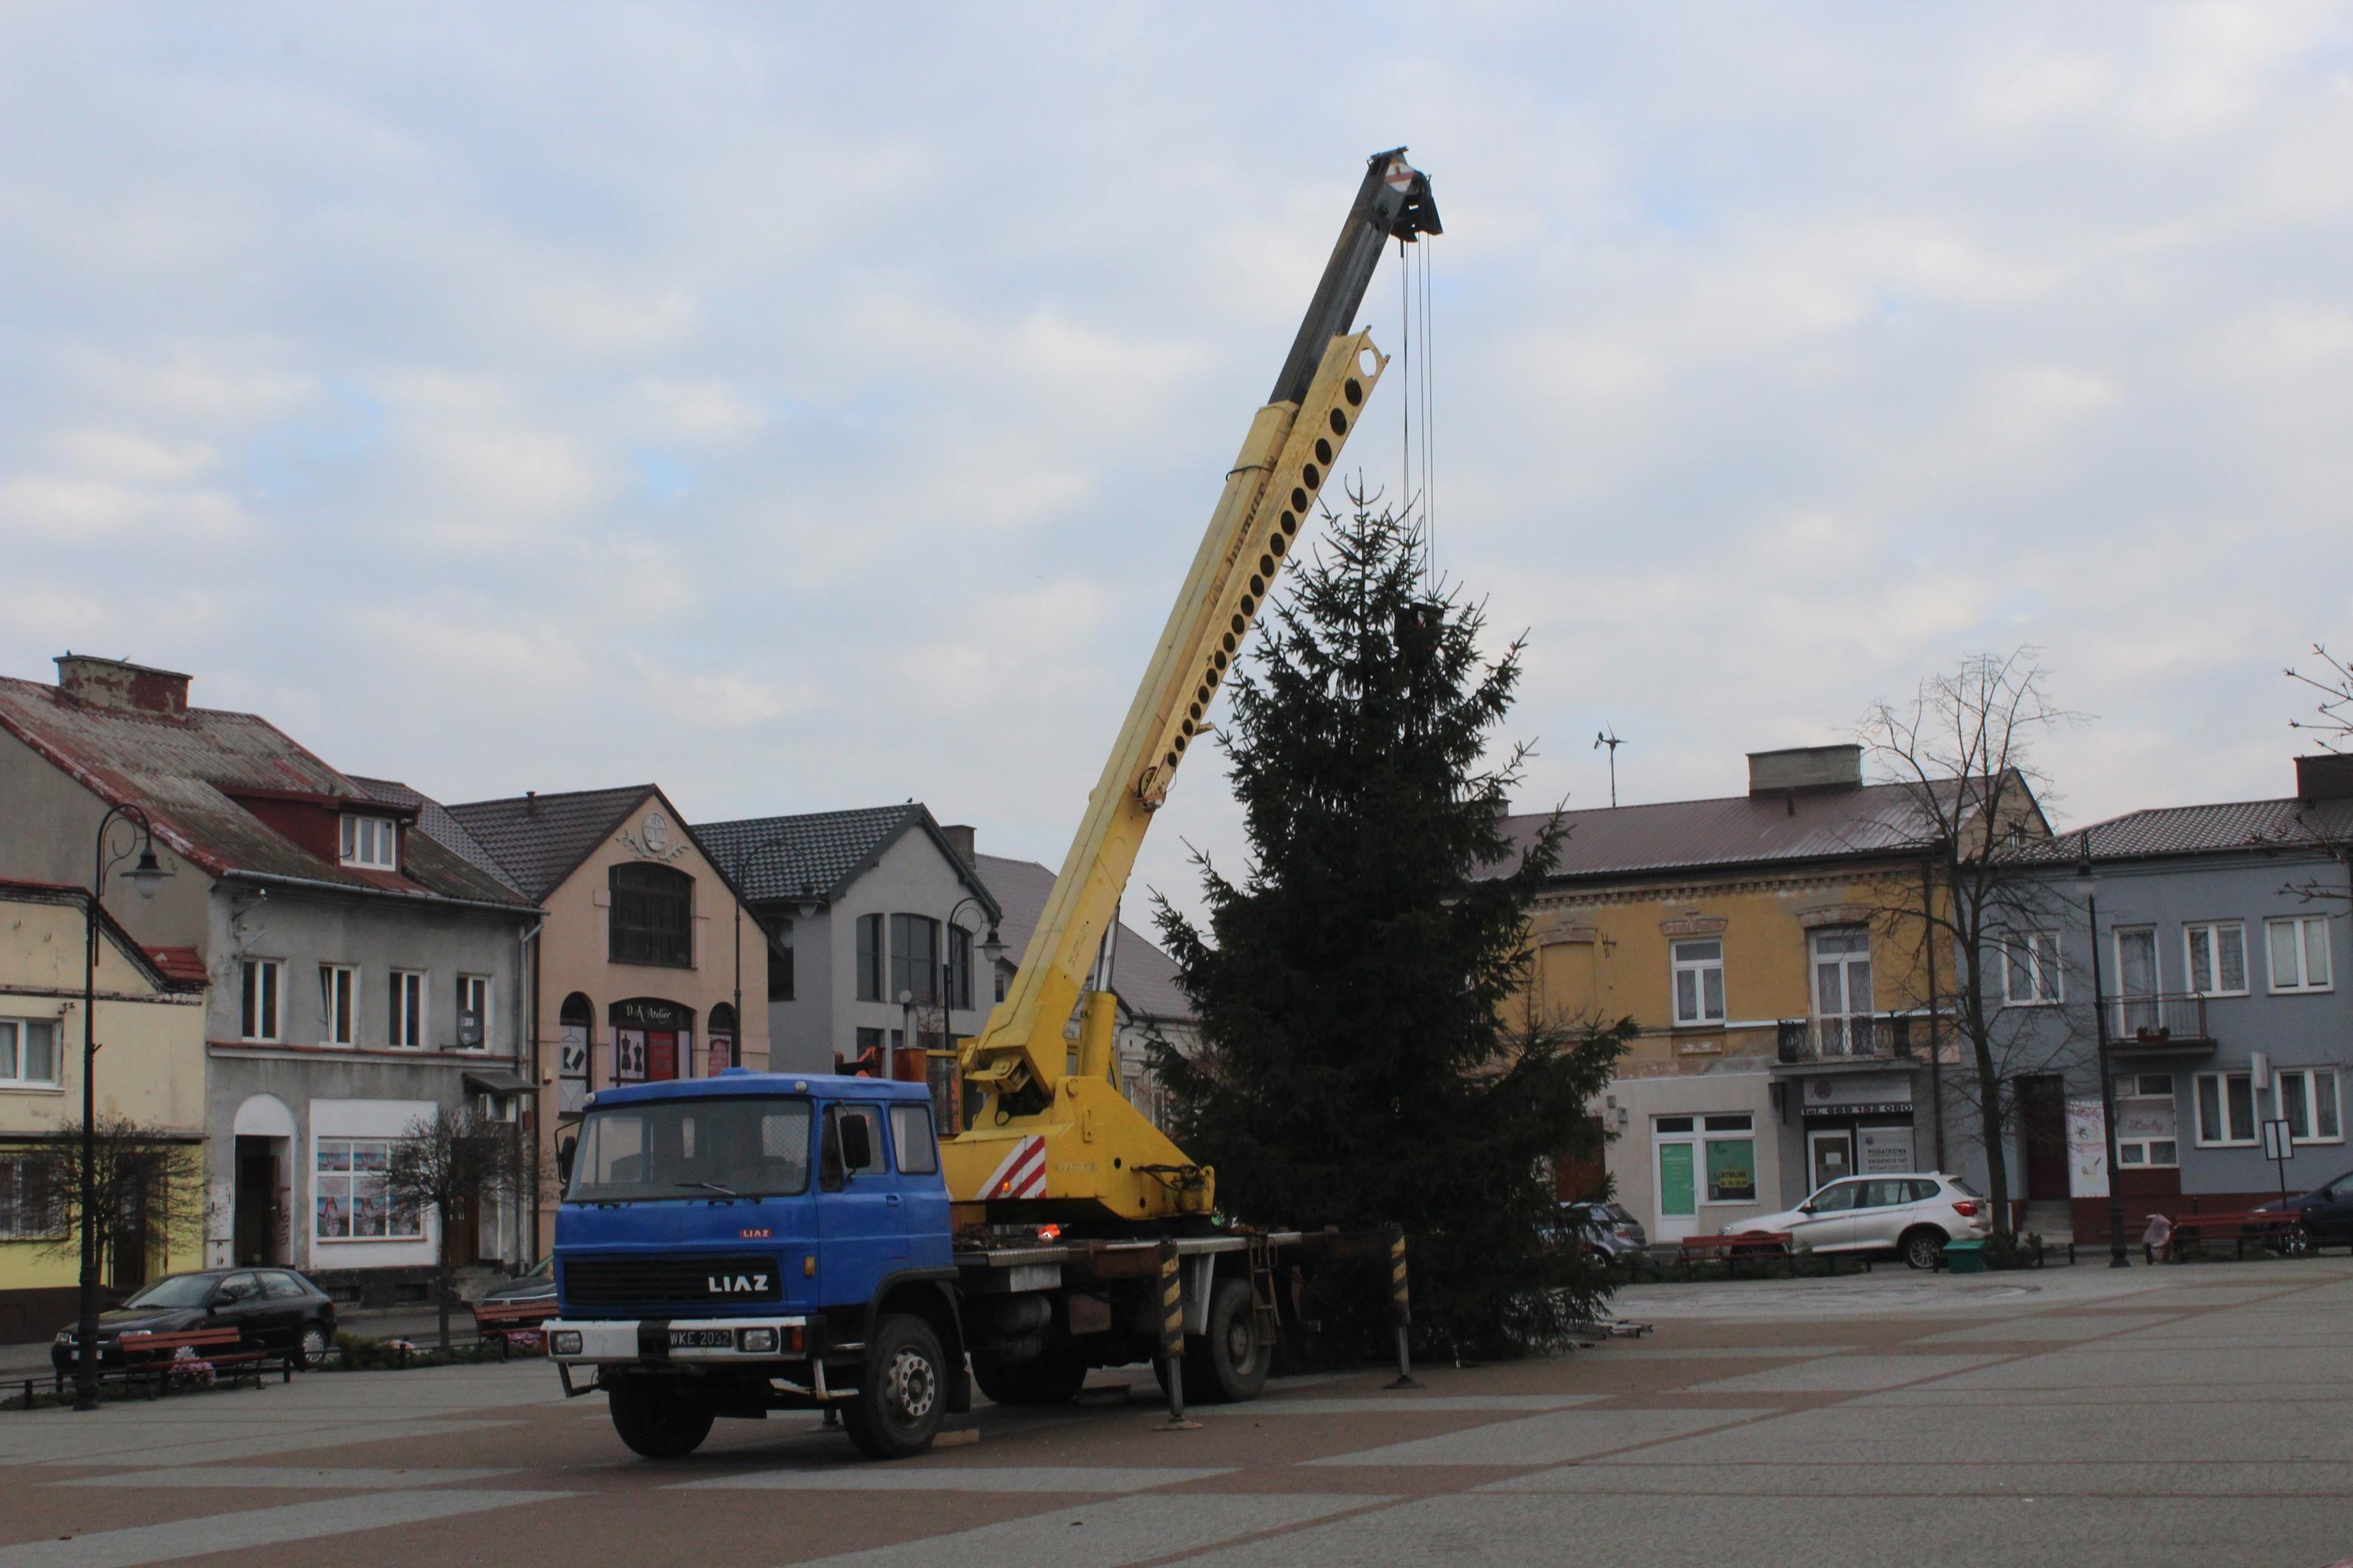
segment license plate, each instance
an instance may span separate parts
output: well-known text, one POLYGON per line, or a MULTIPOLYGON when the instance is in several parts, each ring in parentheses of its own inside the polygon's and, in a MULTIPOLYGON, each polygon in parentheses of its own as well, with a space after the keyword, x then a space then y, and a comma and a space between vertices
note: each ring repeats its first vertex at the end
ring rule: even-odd
POLYGON ((708 1348, 729 1349, 733 1347, 734 1338, 733 1331, 713 1329, 697 1330, 673 1330, 669 1331, 669 1343, 673 1348, 708 1348))

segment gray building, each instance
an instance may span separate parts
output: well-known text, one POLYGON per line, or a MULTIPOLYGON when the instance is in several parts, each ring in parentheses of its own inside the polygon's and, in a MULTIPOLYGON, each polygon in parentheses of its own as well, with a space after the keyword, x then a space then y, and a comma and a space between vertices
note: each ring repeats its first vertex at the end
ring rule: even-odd
POLYGON ((981 960, 1003 911, 973 867, 970 827, 942 827, 922 804, 695 825, 695 834, 769 933, 767 987, 771 1064, 778 1071, 820 1071, 905 1048, 938 1049, 979 1029, 994 1000, 981 960))
MULTIPOLYGON (((287 1263, 304 1269, 342 1298, 374 1304, 427 1296, 438 1237, 433 1216, 402 1213, 385 1201, 383 1173, 391 1145, 413 1121, 470 1104, 509 1117, 523 1094, 521 962, 540 912, 511 887, 416 828, 431 803, 393 784, 363 787, 255 715, 190 708, 186 675, 68 654, 57 685, 0 678, 0 875, 83 886, 100 819, 113 804, 136 804, 153 818, 158 856, 174 874, 153 901, 117 898, 109 904, 143 945, 193 947, 210 986, 205 1037, 208 1260, 287 1263)), ((515 1258, 521 1216, 494 1211, 475 1216, 450 1243, 462 1259, 515 1258)))
POLYGON ((2327 1183, 2353 1169, 2346 1145, 2344 1078, 2353 1068, 2353 1001, 2343 983, 2353 956, 2347 919, 2353 901, 2353 758, 2297 758, 2295 795, 2288 797, 2138 811, 2069 833, 2039 852, 2052 895, 2041 906, 2065 911, 2047 931, 2017 932, 1987 984, 1989 1003, 2039 1036, 2043 1068, 2019 1078, 2010 1168, 2031 1228, 2052 1229, 2065 1216, 2078 1238, 2107 1236, 2109 1180, 2097 1062, 2104 1035, 2114 1082, 2118 1153, 2114 1177, 2131 1234, 2152 1214, 2235 1209, 2327 1183), (2295 1147, 2284 1172, 2264 1155, 2264 1122, 2285 1122, 2295 1147))

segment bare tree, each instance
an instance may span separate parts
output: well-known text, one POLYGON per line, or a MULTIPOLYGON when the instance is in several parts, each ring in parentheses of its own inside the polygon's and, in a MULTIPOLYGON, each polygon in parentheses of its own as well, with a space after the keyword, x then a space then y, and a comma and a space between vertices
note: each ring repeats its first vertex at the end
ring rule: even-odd
POLYGON ((2290 720, 2290 728, 2312 732, 2324 751, 2344 752, 2353 742, 2353 668, 2317 643, 2312 651, 2322 666, 2317 673, 2301 672, 2290 666, 2284 674, 2319 694, 2313 720, 2290 720))
POLYGON ((458 1261, 451 1252, 458 1222, 479 1215, 487 1205, 505 1198, 536 1202, 536 1164, 518 1148, 510 1124, 484 1117, 470 1107, 453 1115, 438 1108, 433 1118, 413 1121, 391 1150, 385 1175, 386 1196, 396 1208, 431 1209, 437 1216, 436 1290, 440 1345, 449 1346, 451 1280, 458 1261))
MULTIPOLYGON (((2290 720, 2290 728, 2311 734, 2323 752, 2342 755, 2353 751, 2353 668, 2318 643, 2311 650, 2321 664, 2317 673, 2301 672, 2292 667, 2284 671, 2288 678, 2319 694, 2313 720, 2290 720)), ((2296 837, 2283 841, 2282 847, 2308 850, 2343 864, 2353 864, 2353 815, 2340 809, 2343 802, 2310 803, 2296 813, 2296 837)), ((2353 898, 2353 890, 2340 876, 2314 874, 2288 884, 2285 890, 2306 900, 2344 902, 2353 898)))
POLYGON ((1922 681, 1910 700, 1873 705, 1860 735, 1879 771, 1903 787, 1914 813, 1900 833, 1921 867, 1910 886, 1890 879, 1883 921, 1909 931, 1923 946, 1914 971, 1940 1022, 1947 1016, 1968 1051, 1972 1072, 1946 1087, 1962 1099, 1987 1158, 1990 1205, 1998 1234, 2010 1234, 2010 1181, 2005 1160, 2020 1079, 2058 1069, 2081 1048, 2060 1009, 2005 1009, 2003 964, 2019 960, 2031 975, 2055 967, 2061 944, 2035 941, 2056 930, 2069 902, 2053 874, 2050 829, 2036 795, 2044 780, 2031 755, 2039 739, 2079 719, 2049 700, 2037 649, 2022 647, 2007 655, 1975 655, 1922 681))
MULTIPOLYGON (((167 1255, 200 1238, 205 1210, 202 1145, 118 1114, 99 1116, 94 1126, 95 1206, 91 1212, 97 1253, 102 1264, 129 1245, 145 1248, 161 1245, 167 1255)), ((38 1202, 56 1221, 58 1232, 43 1245, 51 1256, 79 1257, 82 1244, 83 1129, 79 1121, 67 1124, 42 1150, 34 1189, 38 1202)))

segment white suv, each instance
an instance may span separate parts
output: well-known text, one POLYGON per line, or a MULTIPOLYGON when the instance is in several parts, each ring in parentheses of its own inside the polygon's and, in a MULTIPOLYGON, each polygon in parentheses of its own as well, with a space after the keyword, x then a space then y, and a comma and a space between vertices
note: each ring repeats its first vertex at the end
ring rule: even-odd
POLYGON ((1728 1227, 1730 1233, 1788 1232, 1795 1248, 1819 1252, 1894 1251, 1915 1268, 1932 1268, 1948 1240, 1984 1239, 1991 1231, 1989 1204, 1958 1178, 1936 1173, 1868 1175, 1843 1179, 1824 1185, 1794 1210, 1751 1218, 1728 1227))

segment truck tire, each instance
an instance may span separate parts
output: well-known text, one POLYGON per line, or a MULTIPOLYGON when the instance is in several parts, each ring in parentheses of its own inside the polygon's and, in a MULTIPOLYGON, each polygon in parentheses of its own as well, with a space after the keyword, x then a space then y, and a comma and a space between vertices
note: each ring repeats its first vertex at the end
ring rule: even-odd
POLYGON ((994 1404, 1009 1406, 1053 1406, 1070 1404, 1083 1386, 1089 1368, 1073 1357, 1050 1352, 1024 1362, 1001 1362, 976 1349, 972 1355, 974 1378, 983 1394, 994 1404))
POLYGON ((871 1458, 888 1459, 910 1457, 929 1450, 945 1415, 948 1377, 939 1337, 925 1321, 909 1314, 892 1314, 878 1322, 858 1394, 843 1405, 843 1422, 854 1445, 871 1458))
POLYGON ((1229 1277, 1219 1281, 1213 1290, 1205 1334, 1187 1337, 1183 1369, 1186 1399, 1191 1404, 1244 1403, 1257 1397, 1266 1382, 1274 1347, 1260 1343, 1250 1288, 1243 1279, 1229 1277))
POLYGON ((635 1376, 618 1379, 607 1388, 608 1408, 616 1432, 628 1447, 644 1458, 661 1459, 679 1458, 693 1452, 708 1436, 715 1416, 710 1407, 688 1400, 681 1392, 659 1379, 635 1376))

